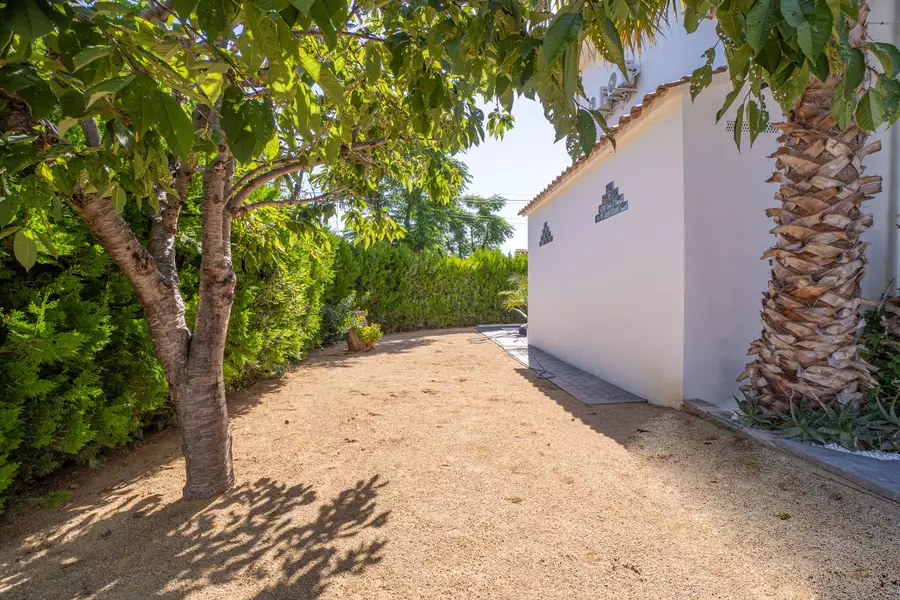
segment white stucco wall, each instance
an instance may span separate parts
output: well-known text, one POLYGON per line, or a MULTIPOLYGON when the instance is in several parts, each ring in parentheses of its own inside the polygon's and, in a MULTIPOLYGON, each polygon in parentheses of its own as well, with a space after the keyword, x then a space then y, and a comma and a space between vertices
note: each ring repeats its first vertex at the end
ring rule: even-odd
MULTIPOLYGON (((633 105, 641 103, 645 94, 655 91, 660 84, 679 80, 705 63, 702 53, 716 44, 715 22, 711 20, 704 20, 693 34, 688 35, 685 31, 680 16, 673 14, 670 21, 671 25, 657 41, 653 47, 648 48, 640 55, 630 57, 640 63, 641 72, 637 79, 637 92, 627 102, 622 104, 606 121, 613 126, 625 111, 629 110, 633 105)), ((583 65, 582 74, 583 87, 588 98, 593 97, 599 98, 599 88, 608 84, 611 72, 619 72, 618 68, 603 61, 583 65)), ((726 63, 720 50, 714 66, 717 67, 726 63)), ((619 82, 624 82, 623 77, 619 76, 619 82)))
MULTIPOLYGON (((900 278, 900 249, 898 243, 897 217, 900 212, 900 123, 889 129, 883 127, 875 136, 882 141, 882 151, 866 158, 866 173, 883 176, 883 191, 872 201, 864 205, 864 209, 872 213, 874 218, 873 227, 864 234, 864 238, 870 245, 867 250, 868 264, 866 277, 863 283, 863 294, 876 301, 893 281, 890 293, 897 293, 897 283, 900 278)), ((873 2, 869 29, 871 38, 878 41, 885 41, 900 46, 900 1, 873 2)))
MULTIPOLYGON (((778 148, 777 134, 762 133, 750 149, 748 134, 744 133, 741 154, 736 148, 732 132, 727 131, 727 121, 734 118, 734 108, 716 125, 714 116, 732 87, 726 76, 716 76, 713 84, 692 103, 686 88, 682 88, 685 170, 685 291, 684 398, 699 398, 725 407, 733 404, 732 396, 738 393, 736 378, 744 369, 750 342, 759 336, 761 298, 769 277, 769 265, 759 258, 774 240, 769 232, 774 224, 765 214, 765 208, 777 205, 773 197, 778 185, 765 183, 775 166, 768 156, 778 148)), ((777 104, 771 100, 767 104, 777 112, 777 104)))
POLYGON ((684 229, 681 104, 675 93, 645 117, 620 141, 617 152, 602 156, 556 192, 552 199, 529 216, 529 343, 563 360, 656 403, 679 407, 682 398, 684 293, 684 229), (628 210, 598 223, 594 221, 606 184, 613 181, 630 205, 628 210), (545 221, 555 238, 543 247, 537 244, 545 221))

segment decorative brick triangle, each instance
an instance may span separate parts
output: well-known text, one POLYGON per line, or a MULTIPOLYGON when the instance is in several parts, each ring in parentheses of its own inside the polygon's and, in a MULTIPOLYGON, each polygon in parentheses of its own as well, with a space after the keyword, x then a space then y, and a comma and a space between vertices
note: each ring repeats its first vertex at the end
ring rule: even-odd
POLYGON ((547 222, 545 222, 540 236, 539 247, 549 243, 553 241, 553 237, 550 229, 547 222))
POLYGON ((600 204, 598 213, 595 217, 595 222, 599 222, 624 211, 628 209, 628 202, 624 200, 624 195, 620 194, 618 189, 612 181, 606 185, 606 190, 602 198, 602 204, 600 204))

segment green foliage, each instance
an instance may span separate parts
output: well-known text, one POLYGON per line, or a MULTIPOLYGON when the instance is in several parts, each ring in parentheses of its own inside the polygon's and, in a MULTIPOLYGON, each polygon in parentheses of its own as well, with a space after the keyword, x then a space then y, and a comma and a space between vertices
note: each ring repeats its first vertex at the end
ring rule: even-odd
POLYGON ((383 335, 380 325, 376 324, 372 324, 359 328, 357 332, 361 341, 368 346, 372 346, 380 340, 383 335))
POLYGON ((367 312, 372 321, 379 323, 385 331, 389 332, 517 321, 504 307, 499 293, 506 288, 510 275, 526 273, 528 259, 523 256, 507 256, 498 251, 479 251, 466 258, 443 254, 433 250, 414 251, 406 246, 392 246, 382 241, 367 248, 341 241, 336 247, 334 288, 329 292, 329 303, 337 304, 351 293, 358 295, 358 308, 367 312))
POLYGON ((343 198, 345 223, 368 242, 398 234, 388 221, 368 213, 368 201, 385 175, 408 187, 417 184, 436 200, 448 200, 454 186, 439 167, 406 160, 411 153, 451 153, 481 143, 486 133, 500 137, 512 124, 511 109, 516 95, 539 99, 560 136, 585 137, 580 147, 592 147, 590 116, 582 114, 579 128, 574 98, 581 88, 578 67, 581 38, 591 26, 597 26, 600 52, 620 65, 623 45, 613 24, 647 19, 641 2, 635 10, 621 0, 608 7, 588 3, 582 12, 568 8, 555 17, 532 2, 407 3, 396 0, 374 3, 343 0, 179 2, 169 7, 163 3, 9 0, 0 20, 0 80, 9 130, 0 142, 0 169, 18 177, 1 196, 7 218, 0 219, 0 235, 15 235, 16 257, 28 268, 47 247, 38 243, 35 225, 45 222, 56 204, 90 193, 107 199, 122 213, 128 204, 156 206, 155 185, 172 192, 171 159, 199 165, 210 165, 222 140, 238 163, 238 174, 259 167, 285 195, 330 192, 343 198), (79 123, 97 123, 102 144, 87 148, 79 123), (478 106, 479 100, 497 103, 488 118, 478 106))
MULTIPOLYGON (((463 195, 464 189, 469 180, 467 170, 464 164, 445 155, 439 155, 431 159, 440 163, 445 173, 445 179, 453 185, 448 197, 441 202, 441 195, 433 196, 426 190, 416 186, 410 188, 391 178, 383 180, 378 194, 371 199, 369 211, 380 215, 402 226, 402 232, 392 240, 394 244, 408 245, 417 251, 428 248, 465 257, 478 250, 497 249, 513 235, 513 228, 506 219, 498 214, 506 204, 506 200, 497 194, 487 198, 473 195, 463 195)), ((353 231, 347 231, 347 237, 352 240, 357 239, 353 231)))
POLYGON ((71 499, 72 495, 70 492, 64 491, 56 491, 47 495, 45 499, 45 505, 48 509, 53 510, 65 504, 71 499))
POLYGON ((508 282, 512 287, 499 293, 503 300, 503 307, 507 310, 518 314, 527 320, 528 288, 528 278, 526 273, 514 274, 509 277, 508 282))
MULTIPOLYGON (((868 40, 863 29, 856 27, 861 5, 855 1, 825 0, 685 0, 685 28, 691 32, 706 14, 712 12, 718 17, 717 32, 728 66, 733 89, 719 114, 718 119, 738 97, 742 98, 737 110, 741 121, 749 125, 751 144, 769 124, 769 114, 762 92, 768 86, 786 114, 810 84, 810 75, 823 82, 831 76, 840 79, 837 92, 832 99, 832 109, 840 126, 846 129, 854 117, 858 127, 872 132, 884 123, 893 124, 900 116, 900 50, 890 44, 868 40)), ((710 83, 715 50, 709 49, 706 64, 695 70, 690 92, 695 96, 710 83)), ((736 134, 735 141, 740 148, 740 136, 736 134)))
POLYGON ((127 283, 102 250, 92 243, 85 227, 66 210, 50 243, 61 252, 59 262, 39 262, 26 273, 14 260, 8 239, 0 242, 0 379, 5 383, 0 388, 0 501, 20 484, 48 473, 68 458, 92 464, 100 450, 125 443, 165 413, 166 388, 162 373, 153 355, 142 316, 127 283))
POLYGON ((791 405, 790 414, 779 411, 762 411, 749 401, 738 399, 739 418, 746 423, 758 428, 769 430, 785 438, 824 444, 836 444, 851 450, 877 450, 900 453, 900 398, 895 397, 890 400, 875 399, 865 404, 861 410, 850 403, 844 405, 836 404, 830 407, 812 403, 805 398, 791 405))

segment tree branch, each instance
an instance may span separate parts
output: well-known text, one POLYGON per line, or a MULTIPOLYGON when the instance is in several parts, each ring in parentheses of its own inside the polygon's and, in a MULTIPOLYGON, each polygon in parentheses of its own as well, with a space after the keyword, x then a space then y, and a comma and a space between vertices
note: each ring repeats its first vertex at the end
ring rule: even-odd
POLYGON ((159 270, 152 256, 141 244, 125 221, 115 210, 110 201, 95 194, 84 194, 79 192, 72 197, 71 204, 76 212, 88 226, 99 243, 122 270, 132 287, 144 311, 156 355, 163 367, 170 385, 174 384, 184 366, 191 336, 185 320, 185 306, 176 282, 164 276, 159 270))
POLYGON ((311 197, 302 198, 294 194, 288 199, 258 201, 242 206, 233 213, 235 218, 239 218, 251 211, 264 207, 275 207, 310 204, 322 202, 338 197, 347 190, 341 188, 336 190, 311 197))
MULTIPOLYGON (((267 183, 281 176, 295 172, 310 169, 321 164, 321 159, 307 165, 298 158, 282 159, 271 164, 285 163, 284 165, 263 172, 264 167, 259 167, 243 177, 239 183, 233 187, 231 191, 238 189, 236 193, 232 192, 232 197, 228 204, 228 208, 236 215, 244 201, 255 191, 267 183), (260 173, 248 180, 247 176, 255 173, 260 173)), ((340 155, 345 158, 352 152, 369 149, 380 146, 386 143, 386 139, 381 138, 374 140, 355 143, 350 146, 342 145, 340 155)))
POLYGON ((174 174, 174 188, 177 195, 166 192, 161 186, 157 186, 157 198, 160 209, 156 214, 151 215, 151 228, 148 238, 148 250, 153 257, 162 275, 177 282, 179 281, 176 264, 175 241, 180 213, 191 179, 195 169, 193 165, 180 164, 174 174))
MULTIPOLYGON (((377 41, 382 42, 386 42, 385 38, 364 32, 338 31, 337 30, 336 35, 346 37, 351 37, 360 39, 377 41)), ((317 30, 294 30, 293 32, 296 37, 312 36, 313 37, 324 37, 323 33, 317 30)))
POLYGON ((149 7, 140 13, 139 14, 140 18, 149 21, 165 21, 171 12, 171 0, 167 0, 166 2, 159 2, 154 0, 149 7))

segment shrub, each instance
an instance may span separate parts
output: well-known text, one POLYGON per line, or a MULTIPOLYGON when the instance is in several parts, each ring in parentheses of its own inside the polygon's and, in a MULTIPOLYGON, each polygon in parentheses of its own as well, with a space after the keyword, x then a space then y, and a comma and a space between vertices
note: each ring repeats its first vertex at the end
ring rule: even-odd
POLYGON ((383 334, 381 327, 377 324, 371 324, 358 329, 358 334, 361 341, 368 346, 372 346, 382 338, 383 334))
POLYGON ((515 321, 517 317, 505 309, 499 293, 505 289, 510 275, 527 273, 527 256, 507 256, 499 251, 479 251, 466 258, 445 255, 433 250, 415 251, 404 245, 395 246, 382 242, 365 247, 341 241, 337 246, 335 256, 335 281, 328 293, 328 303, 334 307, 355 292, 357 299, 356 308, 366 311, 373 322, 380 323, 385 332, 475 325, 482 323, 503 323, 515 321))

